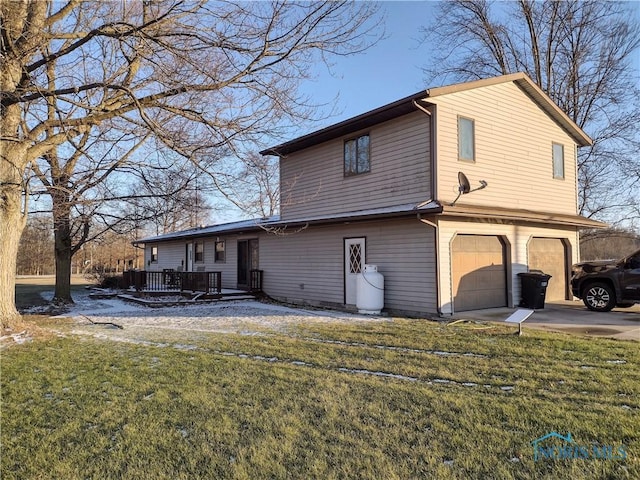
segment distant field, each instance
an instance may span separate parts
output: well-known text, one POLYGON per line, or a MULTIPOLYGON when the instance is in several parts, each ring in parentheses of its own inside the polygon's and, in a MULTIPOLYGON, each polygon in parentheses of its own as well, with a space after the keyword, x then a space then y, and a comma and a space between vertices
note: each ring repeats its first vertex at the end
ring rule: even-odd
MULTIPOLYGON (((41 293, 47 291, 52 291, 55 284, 55 276, 49 275, 47 276, 20 276, 16 277, 16 306, 20 309, 32 306, 38 306, 46 304, 46 301, 42 298, 41 293)), ((82 289, 87 285, 92 283, 82 275, 73 275, 71 279, 72 291, 82 289)))

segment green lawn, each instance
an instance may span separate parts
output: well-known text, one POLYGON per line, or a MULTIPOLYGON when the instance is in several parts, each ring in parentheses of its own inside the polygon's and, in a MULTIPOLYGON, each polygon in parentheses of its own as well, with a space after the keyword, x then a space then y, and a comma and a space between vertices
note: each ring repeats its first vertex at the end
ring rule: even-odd
MULTIPOLYGON (((34 276, 33 277, 19 278, 16 279, 15 293, 16 299, 16 307, 19 309, 36 306, 43 306, 49 303, 41 297, 41 293, 48 291, 53 291, 55 287, 55 277, 51 276, 42 276, 38 277, 34 276)), ((76 294, 92 282, 78 275, 74 275, 71 280, 71 288, 72 296, 76 294)))
POLYGON ((11 347, 2 352, 2 479, 147 479, 374 478, 378 479, 435 478, 640 478, 640 352, 636 343, 574 337, 529 331, 522 337, 513 336, 514 329, 498 327, 483 330, 441 325, 425 321, 398 320, 386 323, 302 326, 288 332, 257 335, 185 335, 184 343, 157 335, 145 346, 72 336, 11 347), (566 459, 534 461, 531 441, 551 431, 572 435, 579 445, 624 447, 625 460, 566 459))

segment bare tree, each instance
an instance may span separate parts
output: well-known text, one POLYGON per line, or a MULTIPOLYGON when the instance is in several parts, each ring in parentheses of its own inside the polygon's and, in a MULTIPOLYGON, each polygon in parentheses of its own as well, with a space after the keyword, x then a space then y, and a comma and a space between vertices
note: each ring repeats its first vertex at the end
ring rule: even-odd
POLYGON ((171 155, 166 161, 152 169, 143 169, 136 174, 139 180, 129 185, 129 194, 123 199, 126 204, 121 210, 138 231, 142 230, 152 234, 158 235, 172 231, 196 227, 210 222, 212 213, 216 210, 209 200, 209 195, 215 191, 208 175, 202 175, 201 168, 205 168, 204 164, 197 165, 171 155))
POLYGON ((0 3, 0 89, 2 93, 0 121, 0 243, 0 318, 15 317, 14 280, 17 245, 26 218, 25 175, 30 164, 49 155, 68 157, 83 148, 83 137, 96 129, 107 128, 125 133, 143 129, 170 148, 193 161, 236 151, 239 144, 255 142, 265 135, 278 134, 278 129, 312 115, 313 109, 299 93, 299 82, 310 75, 310 65, 336 54, 349 54, 363 50, 379 37, 375 4, 340 1, 308 2, 284 1, 235 3, 200 0, 170 0, 129 2, 13 0, 0 3))
POLYGON ((634 252, 640 248, 640 235, 629 230, 619 229, 607 229, 605 230, 591 230, 583 232, 580 239, 580 251, 582 260, 594 260, 619 259, 634 252))
POLYGON ((233 204, 251 216, 263 218, 274 216, 279 211, 280 191, 278 163, 275 157, 261 155, 256 152, 251 152, 242 156, 232 165, 223 164, 221 171, 213 173, 210 177, 220 193, 233 204))
POLYGON ((70 279, 73 256, 88 242, 97 240, 107 232, 126 234, 152 220, 172 214, 178 222, 173 224, 174 229, 187 225, 196 226, 199 212, 202 220, 206 217, 203 212, 208 206, 202 196, 210 183, 206 177, 199 180, 196 174, 199 170, 188 160, 176 155, 166 155, 166 148, 153 142, 146 146, 148 131, 138 135, 124 135, 110 128, 82 134, 79 145, 74 145, 68 158, 58 154, 58 150, 70 150, 57 147, 30 165, 36 177, 30 184, 33 190, 42 187, 51 199, 55 250, 56 278, 53 302, 59 304, 72 303, 70 279), (131 186, 131 178, 141 178, 140 182, 131 186), (135 161, 131 160, 135 153, 139 153, 135 161), (128 208, 134 204, 139 208, 128 208))
POLYGON ((640 42, 640 29, 632 5, 625 2, 529 0, 495 3, 484 0, 452 0, 439 4, 439 12, 423 30, 426 44, 432 48, 430 64, 424 69, 430 80, 440 79, 469 80, 524 71, 582 128, 594 139, 593 147, 580 149, 578 161, 579 175, 579 213, 614 223, 624 222, 627 227, 640 218, 640 94, 637 65, 640 42))
MULTIPOLYGON (((50 197, 53 221, 56 282, 53 301, 59 304, 72 302, 70 285, 72 258, 86 242, 97 239, 102 233, 114 229, 127 220, 115 211, 113 203, 121 199, 115 178, 129 167, 132 156, 148 137, 148 133, 142 132, 140 136, 124 135, 118 132, 113 137, 111 129, 91 129, 80 135, 78 143, 71 141, 66 144, 53 148, 40 158, 31 163, 31 168, 36 178, 31 183, 32 188, 40 188, 33 183, 38 182, 50 197)), ((51 106, 56 104, 54 99, 49 101, 48 120, 54 120, 58 109, 51 106)))

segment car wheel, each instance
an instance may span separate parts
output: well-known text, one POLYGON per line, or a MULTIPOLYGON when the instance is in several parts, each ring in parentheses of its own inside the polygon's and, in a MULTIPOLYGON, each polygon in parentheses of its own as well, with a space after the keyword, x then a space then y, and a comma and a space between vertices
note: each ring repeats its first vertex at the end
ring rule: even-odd
POLYGON ((583 302, 588 309, 599 312, 606 312, 611 310, 616 304, 615 292, 611 286, 605 283, 592 283, 587 286, 583 292, 583 302))
POLYGON ((634 303, 618 303, 616 306, 616 307, 621 308, 632 308, 630 307, 634 306, 634 303))

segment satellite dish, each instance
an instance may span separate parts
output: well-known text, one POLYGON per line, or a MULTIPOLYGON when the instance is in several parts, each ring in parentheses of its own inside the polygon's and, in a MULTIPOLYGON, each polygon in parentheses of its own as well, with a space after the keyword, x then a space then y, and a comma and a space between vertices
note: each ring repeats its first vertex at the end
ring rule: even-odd
POLYGON ((470 192, 471 190, 470 183, 468 179, 464 173, 462 172, 458 172, 458 180, 459 184, 458 188, 459 194, 466 194, 470 192))
POLYGON ((472 190, 469 180, 463 172, 458 172, 458 194, 455 200, 451 204, 451 206, 454 206, 456 202, 457 202, 461 195, 470 193, 471 192, 483 189, 488 185, 486 181, 482 180, 479 180, 480 186, 472 190))

